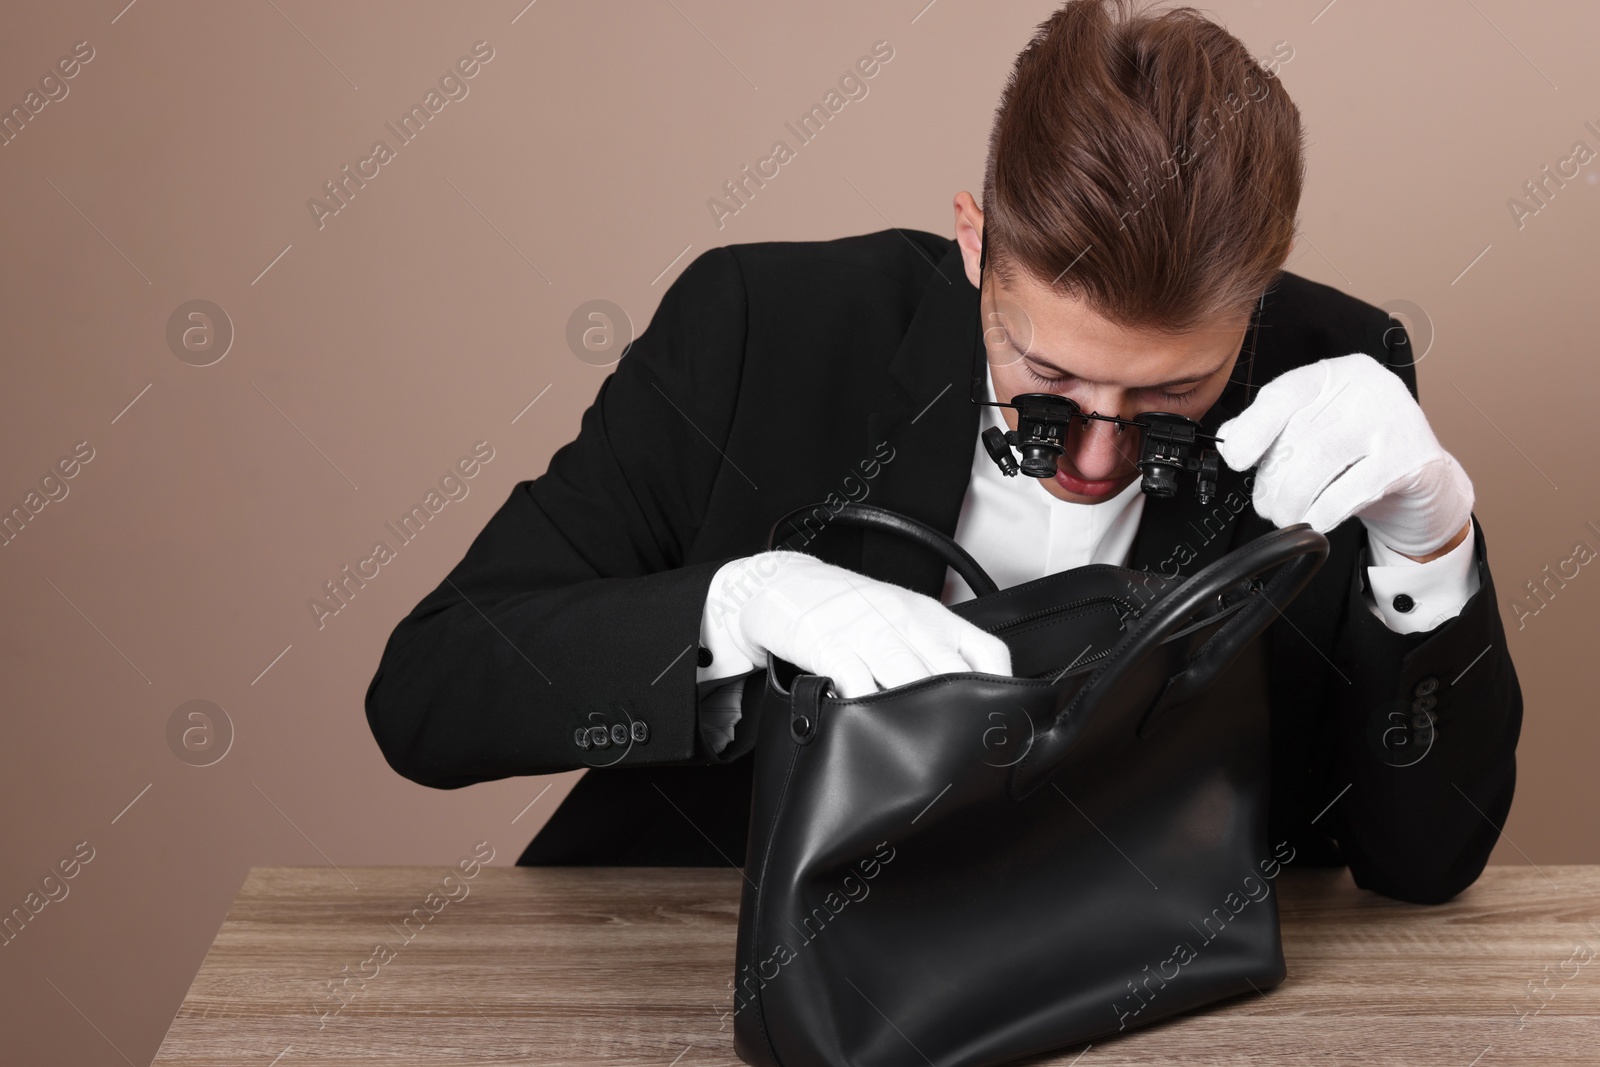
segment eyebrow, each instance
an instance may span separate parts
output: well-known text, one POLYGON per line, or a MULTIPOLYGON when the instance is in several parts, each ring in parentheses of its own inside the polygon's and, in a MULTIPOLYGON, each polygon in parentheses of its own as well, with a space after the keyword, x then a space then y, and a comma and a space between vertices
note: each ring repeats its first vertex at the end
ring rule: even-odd
MULTIPOLYGON (((1195 383, 1208 379, 1221 371, 1231 357, 1226 358, 1210 371, 1145 386, 1137 386, 1133 388, 1147 390, 1158 390, 1195 383)), ((1018 348, 1013 339, 1007 337, 1007 343, 1019 356, 1037 363, 1065 377, 1076 378, 1081 381, 1089 381, 1059 366, 1018 348)), ((1102 384, 1091 381, 1090 384, 1102 384)))

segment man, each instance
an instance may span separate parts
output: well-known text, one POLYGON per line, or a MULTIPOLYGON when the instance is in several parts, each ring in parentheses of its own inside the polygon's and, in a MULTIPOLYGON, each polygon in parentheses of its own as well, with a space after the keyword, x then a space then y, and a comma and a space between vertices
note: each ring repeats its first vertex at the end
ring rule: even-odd
POLYGON ((1304 169, 1298 109, 1235 38, 1189 9, 1133 17, 1121 0, 1073 0, 1046 22, 1019 58, 993 127, 981 209, 967 192, 955 197, 955 240, 899 229, 828 241, 745 244, 709 249, 684 270, 543 476, 518 484, 451 574, 394 629, 367 694, 367 718, 387 761, 406 778, 438 788, 591 766, 518 862, 711 865, 743 863, 754 733, 739 707, 771 652, 855 695, 947 670, 1009 671, 1004 645, 946 609, 966 592, 939 560, 881 532, 833 527, 801 554, 763 551, 774 519, 800 506, 864 498, 954 535, 1004 586, 1091 561, 1184 576, 1277 525, 1306 521, 1328 533, 1332 553, 1314 579, 1264 635, 1273 731, 1272 841, 1289 840, 1301 865, 1349 865, 1358 885, 1407 901, 1446 901, 1480 874, 1511 804, 1521 706, 1467 475, 1438 444, 1417 404, 1414 362, 1404 328, 1378 308, 1285 271, 1304 169), (978 442, 980 430, 1015 412, 968 402, 976 353, 987 351, 986 399, 1052 391, 1124 420, 1154 409, 1186 414, 1222 439, 1218 499, 1148 497, 1137 488, 1137 435, 1098 420, 1071 433, 1055 479, 1003 478, 978 442))

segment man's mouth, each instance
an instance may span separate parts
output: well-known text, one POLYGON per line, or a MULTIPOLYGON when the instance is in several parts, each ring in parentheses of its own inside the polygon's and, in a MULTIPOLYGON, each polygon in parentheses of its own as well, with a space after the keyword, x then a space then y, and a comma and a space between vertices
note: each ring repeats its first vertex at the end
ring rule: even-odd
POLYGON ((1117 487, 1120 479, 1084 480, 1069 472, 1065 457, 1061 457, 1058 461, 1058 465, 1055 479, 1060 486, 1077 495, 1096 497, 1110 495, 1117 487))

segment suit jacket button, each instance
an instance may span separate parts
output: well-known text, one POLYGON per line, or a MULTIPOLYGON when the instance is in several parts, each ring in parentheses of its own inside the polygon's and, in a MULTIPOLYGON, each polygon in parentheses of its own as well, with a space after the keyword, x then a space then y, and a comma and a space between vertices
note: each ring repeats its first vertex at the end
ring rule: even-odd
POLYGON ((1426 676, 1417 683, 1414 689, 1414 695, 1418 697, 1426 696, 1435 692, 1438 688, 1438 679, 1434 676, 1426 676))
POLYGON ((589 749, 591 742, 587 728, 581 727, 575 728, 574 739, 574 743, 581 749, 589 749))
POLYGON ((596 748, 608 748, 611 742, 609 730, 604 726, 596 726, 590 727, 588 731, 591 743, 596 748))
POLYGON ((610 728, 610 736, 612 743, 619 745, 626 744, 629 740, 630 735, 627 727, 621 723, 615 723, 610 728))
POLYGON ((647 723, 642 720, 634 720, 631 724, 631 736, 633 740, 638 743, 644 743, 648 741, 649 731, 647 723))
POLYGON ((1412 705, 1412 711, 1415 713, 1425 713, 1430 712, 1437 703, 1437 698, 1431 694, 1425 694, 1415 698, 1412 705))
POLYGON ((1395 610, 1404 613, 1409 612, 1415 607, 1415 601, 1409 594, 1401 593, 1394 597, 1392 603, 1395 610))
POLYGON ((710 667, 713 662, 713 655, 711 651, 703 646, 697 646, 697 665, 703 668, 710 667))

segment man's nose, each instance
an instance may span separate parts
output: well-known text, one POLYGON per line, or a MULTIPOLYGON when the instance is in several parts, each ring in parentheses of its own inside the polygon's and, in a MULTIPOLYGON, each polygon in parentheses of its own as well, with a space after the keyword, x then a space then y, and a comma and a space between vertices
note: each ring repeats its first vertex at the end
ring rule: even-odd
MULTIPOLYGON (((1096 480, 1120 477, 1136 467, 1136 447, 1138 429, 1125 426, 1119 434, 1117 425, 1101 419, 1088 419, 1086 427, 1081 419, 1075 420, 1069 432, 1067 453, 1080 476, 1087 480, 1096 480)), ((1085 411, 1097 410, 1102 414, 1110 414, 1117 409, 1083 407, 1085 411)))

